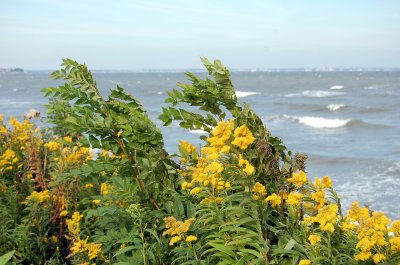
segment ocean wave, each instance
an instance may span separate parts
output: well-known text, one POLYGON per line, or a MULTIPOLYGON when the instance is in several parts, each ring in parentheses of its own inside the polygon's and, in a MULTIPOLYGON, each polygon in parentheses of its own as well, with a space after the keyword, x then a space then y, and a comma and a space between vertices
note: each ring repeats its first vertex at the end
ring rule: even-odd
POLYGON ((237 91, 235 92, 237 97, 237 98, 241 98, 254 95, 260 94, 259 92, 245 91, 237 91))
POLYGON ((388 128, 391 126, 380 124, 372 124, 361 120, 353 119, 330 119, 321 117, 309 116, 292 116, 284 114, 279 116, 271 117, 269 119, 270 122, 283 121, 289 121, 294 122, 310 127, 318 129, 326 129, 347 128, 351 129, 370 128, 374 128, 379 129, 388 128))
POLYGON ((306 96, 307 97, 318 97, 316 98, 324 97, 335 96, 345 94, 342 92, 337 92, 318 90, 306 90, 299 93, 293 93, 284 95, 287 97, 288 97, 306 96))
POLYGON ((342 127, 348 124, 351 120, 352 119, 328 119, 320 117, 305 116, 303 117, 297 117, 296 120, 300 123, 310 127, 317 128, 337 128, 342 127))
POLYGON ((347 107, 343 104, 329 104, 327 107, 328 110, 332 111, 336 111, 341 109, 345 107, 347 107))
POLYGON ((359 110, 360 113, 376 113, 385 112, 389 110, 390 109, 378 107, 372 107, 366 106, 368 107, 365 107, 359 110))
POLYGON ((334 85, 329 88, 332 90, 339 90, 344 88, 344 86, 342 85, 334 85))

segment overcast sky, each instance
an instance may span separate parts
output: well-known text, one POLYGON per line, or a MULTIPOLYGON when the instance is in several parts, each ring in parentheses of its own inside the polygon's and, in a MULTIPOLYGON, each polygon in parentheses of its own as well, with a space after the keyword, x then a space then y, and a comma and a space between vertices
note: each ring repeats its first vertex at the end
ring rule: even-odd
POLYGON ((229 68, 287 68, 310 67, 400 67, 400 1, 369 0, 303 1, 291 0, 264 1, 220 0, 199 1, 177 0, 140 1, 80 0, 0 0, 0 67, 21 67, 27 69, 54 69, 58 67, 62 58, 71 58, 87 64, 92 69, 165 69, 201 68, 199 57, 220 58, 229 68))

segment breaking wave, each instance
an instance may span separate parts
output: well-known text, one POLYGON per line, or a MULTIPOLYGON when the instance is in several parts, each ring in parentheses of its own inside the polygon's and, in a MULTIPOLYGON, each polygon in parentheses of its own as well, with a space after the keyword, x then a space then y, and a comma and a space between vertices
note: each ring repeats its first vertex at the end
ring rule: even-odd
POLYGON ((277 121, 289 121, 301 124, 310 127, 318 129, 324 129, 347 128, 356 129, 363 128, 387 128, 391 126, 379 124, 372 124, 361 120, 353 119, 330 119, 321 117, 309 116, 292 116, 284 114, 279 116, 272 117, 268 120, 272 122, 277 121))
POLYGON ((241 98, 254 95, 261 94, 258 92, 254 92, 248 91, 250 92, 242 91, 237 91, 236 92, 235 91, 237 98, 241 98))
POLYGON ((316 98, 324 97, 335 96, 345 94, 342 92, 337 92, 318 90, 306 90, 299 93, 293 93, 284 95, 287 97, 296 97, 300 96, 313 97, 318 97, 316 98))
POLYGON ((328 110, 332 111, 336 111, 341 109, 345 107, 347 107, 343 104, 329 104, 327 107, 328 110))

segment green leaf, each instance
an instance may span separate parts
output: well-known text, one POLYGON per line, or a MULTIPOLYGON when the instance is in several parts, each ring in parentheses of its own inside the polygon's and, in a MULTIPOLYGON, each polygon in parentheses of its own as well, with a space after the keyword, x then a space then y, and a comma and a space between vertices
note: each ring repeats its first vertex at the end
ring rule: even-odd
POLYGON ((1 256, 0 257, 0 265, 6 265, 9 260, 11 260, 11 259, 13 256, 15 252, 15 250, 13 250, 1 256))

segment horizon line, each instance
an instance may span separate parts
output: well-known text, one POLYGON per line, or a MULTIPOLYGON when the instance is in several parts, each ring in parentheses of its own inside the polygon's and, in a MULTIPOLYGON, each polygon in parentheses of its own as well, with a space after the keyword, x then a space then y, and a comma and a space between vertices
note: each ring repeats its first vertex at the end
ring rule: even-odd
MULTIPOLYGON (((294 72, 298 71, 303 72, 329 72, 352 71, 360 72, 365 71, 400 71, 400 67, 284 67, 274 68, 226 68, 231 72, 294 72)), ((156 73, 167 72, 175 73, 194 72, 207 72, 207 70, 203 68, 148 68, 126 69, 89 68, 90 71, 95 72, 137 72, 142 73, 146 72, 150 73, 152 72, 156 73)), ((0 74, 3 69, 7 74, 7 70, 19 68, 26 72, 51 72, 59 69, 27 69, 19 67, 14 67, 10 68, 0 67, 0 74)))

